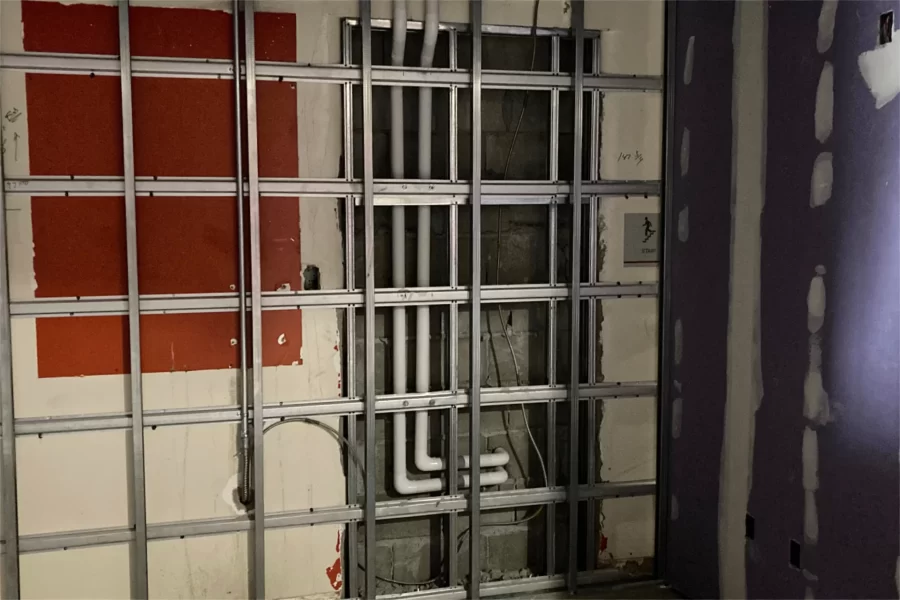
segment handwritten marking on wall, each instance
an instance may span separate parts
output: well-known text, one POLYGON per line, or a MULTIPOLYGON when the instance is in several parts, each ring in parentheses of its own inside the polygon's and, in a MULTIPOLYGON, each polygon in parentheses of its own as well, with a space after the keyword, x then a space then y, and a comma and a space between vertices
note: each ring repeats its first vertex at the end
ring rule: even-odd
POLYGON ((644 157, 643 153, 639 150, 635 150, 634 152, 620 152, 617 156, 617 162, 632 162, 637 165, 639 165, 644 162, 644 157))

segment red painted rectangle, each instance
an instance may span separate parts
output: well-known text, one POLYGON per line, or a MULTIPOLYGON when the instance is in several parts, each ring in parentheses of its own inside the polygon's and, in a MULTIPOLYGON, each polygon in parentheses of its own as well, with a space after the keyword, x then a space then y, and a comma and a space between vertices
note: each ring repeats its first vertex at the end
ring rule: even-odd
POLYGON ((32 175, 123 175, 123 154, 120 81, 119 77, 25 73, 28 124, 30 171, 32 175))
MULTIPOLYGON (((136 176, 203 177, 234 177, 236 170, 236 142, 234 118, 235 111, 233 82, 225 80, 170 78, 134 78, 133 83, 134 143, 136 176)), ((289 119, 290 115, 280 115, 289 119)))
MULTIPOLYGON (((141 176, 193 177, 231 177, 235 176, 236 144, 234 125, 234 97, 232 83, 226 80, 171 78, 134 78, 133 85, 134 144, 136 175, 141 176)), ((30 168, 33 175, 121 176, 123 172, 122 128, 119 78, 28 73, 26 77, 30 168)), ((262 177, 298 177, 297 116, 297 92, 294 84, 261 81, 258 87, 259 168, 262 177)))
MULTIPOLYGON (((238 366, 239 354, 235 340, 239 338, 237 313, 188 313, 190 314, 141 315, 141 364, 143 373, 228 369, 238 366)), ((39 377, 70 377, 129 373, 127 318, 122 316, 40 318, 36 320, 39 377)), ((300 350, 302 343, 301 310, 263 312, 262 330, 263 366, 280 366, 301 363, 300 350)))
MULTIPOLYGON (((229 197, 137 197, 139 285, 142 294, 226 293, 235 291, 237 284, 237 227, 235 201, 229 197)), ((127 294, 127 271, 125 259, 125 227, 124 200, 120 197, 32 197, 32 223, 34 250, 34 270, 37 283, 36 297, 56 297, 122 295, 127 294)), ((260 205, 261 281, 263 291, 274 291, 286 285, 293 290, 302 289, 300 248, 299 204, 297 198, 264 197, 260 205)))
MULTIPOLYGON (((230 13, 214 10, 136 6, 130 8, 130 33, 132 56, 187 58, 230 59, 233 55, 232 17, 230 13)), ((70 4, 25 0, 21 3, 25 51, 113 55, 119 54, 117 7, 89 4, 70 4)), ((296 61, 296 16, 292 13, 257 13, 255 19, 257 61, 296 61)))

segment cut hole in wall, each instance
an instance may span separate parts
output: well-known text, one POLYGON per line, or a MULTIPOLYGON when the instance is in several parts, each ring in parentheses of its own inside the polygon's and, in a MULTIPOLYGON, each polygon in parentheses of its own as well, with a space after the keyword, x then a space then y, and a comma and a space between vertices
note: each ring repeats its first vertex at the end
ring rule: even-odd
POLYGON ((894 15, 893 11, 889 11, 880 15, 879 20, 879 44, 884 45, 892 42, 894 27, 894 15))
POLYGON ((753 516, 748 513, 745 517, 745 537, 750 540, 755 539, 755 520, 753 516))
POLYGON ((801 544, 796 540, 791 539, 789 547, 789 562, 790 566, 799 569, 801 565, 801 544))

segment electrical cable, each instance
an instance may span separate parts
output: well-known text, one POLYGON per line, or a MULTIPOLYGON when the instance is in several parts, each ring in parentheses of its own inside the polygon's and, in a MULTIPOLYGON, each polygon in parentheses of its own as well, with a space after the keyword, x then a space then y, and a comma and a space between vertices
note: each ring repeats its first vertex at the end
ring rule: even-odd
POLYGON ((322 422, 308 417, 283 417, 277 421, 266 426, 263 431, 263 435, 274 428, 287 423, 296 422, 303 423, 317 427, 325 431, 335 439, 339 445, 345 446, 351 459, 365 479, 365 471, 364 464, 359 455, 353 443, 345 436, 333 427, 322 422))

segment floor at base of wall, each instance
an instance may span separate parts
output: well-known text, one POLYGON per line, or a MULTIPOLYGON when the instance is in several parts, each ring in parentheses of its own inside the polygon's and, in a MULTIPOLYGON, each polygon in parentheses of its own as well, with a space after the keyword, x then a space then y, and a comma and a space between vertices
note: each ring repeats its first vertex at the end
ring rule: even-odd
POLYGON ((640 600, 638 599, 657 600, 679 599, 684 598, 670 587, 656 582, 647 582, 645 583, 594 587, 579 590, 575 596, 571 596, 565 591, 536 596, 528 595, 529 598, 549 599, 554 598, 576 598, 604 600, 619 599, 640 600))

